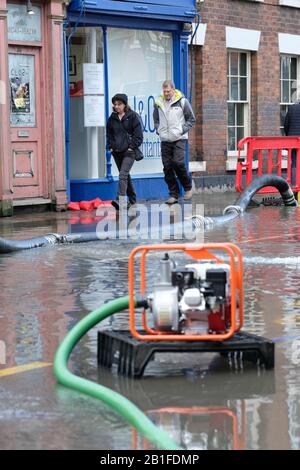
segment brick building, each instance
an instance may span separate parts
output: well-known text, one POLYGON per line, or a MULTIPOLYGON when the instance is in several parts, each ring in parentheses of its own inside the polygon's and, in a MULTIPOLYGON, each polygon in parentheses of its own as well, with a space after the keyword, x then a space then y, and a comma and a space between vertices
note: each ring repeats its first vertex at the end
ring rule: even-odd
POLYGON ((198 0, 197 4, 201 19, 201 23, 197 31, 193 48, 193 104, 197 117, 197 126, 192 138, 190 153, 191 159, 206 162, 206 171, 208 175, 230 175, 236 166, 237 143, 242 137, 252 135, 280 135, 282 123, 287 107, 297 98, 297 92, 300 88, 300 0, 198 0))

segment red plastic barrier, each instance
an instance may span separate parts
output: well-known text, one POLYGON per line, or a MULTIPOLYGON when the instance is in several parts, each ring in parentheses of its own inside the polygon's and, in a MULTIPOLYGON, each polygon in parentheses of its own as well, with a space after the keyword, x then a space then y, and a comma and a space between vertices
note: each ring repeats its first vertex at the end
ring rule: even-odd
MULTIPOLYGON (((238 158, 236 176, 236 191, 241 192, 252 182, 253 178, 267 174, 275 174, 282 177, 283 152, 287 151, 287 173, 286 180, 291 186, 294 193, 300 191, 300 137, 297 136, 293 137, 262 137, 258 137, 248 137, 241 140, 238 145, 238 158), (291 178, 292 150, 296 149, 296 167, 295 184, 291 185, 291 178), (241 157, 241 152, 245 149, 246 145, 246 155, 241 157), (245 173, 245 182, 243 185, 243 176, 245 173)), ((270 187, 260 189, 259 193, 273 193, 278 191, 274 188, 270 187)))
POLYGON ((68 205, 68 210, 79 211, 81 210, 90 212, 98 208, 99 207, 107 207, 111 206, 111 204, 112 200, 103 201, 99 198, 96 198, 96 199, 89 201, 74 202, 70 202, 68 205))
POLYGON ((79 211, 80 211, 80 206, 78 202, 70 202, 68 205, 68 210, 79 211))
POLYGON ((94 210, 94 202, 92 201, 81 201, 79 204, 81 210, 87 211, 89 212, 93 210, 94 210))
POLYGON ((101 204, 102 206, 102 200, 99 198, 97 198, 92 201, 94 205, 94 209, 97 209, 101 204))

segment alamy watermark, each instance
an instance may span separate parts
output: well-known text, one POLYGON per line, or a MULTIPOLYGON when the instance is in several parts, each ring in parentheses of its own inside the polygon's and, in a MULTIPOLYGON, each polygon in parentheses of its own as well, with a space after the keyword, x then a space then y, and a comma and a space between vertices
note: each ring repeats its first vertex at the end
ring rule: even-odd
POLYGON ((156 203, 150 204, 135 204, 128 209, 126 198, 120 198, 119 205, 119 211, 116 212, 113 207, 99 207, 97 210, 97 216, 102 218, 97 225, 96 231, 98 239, 124 239, 153 241, 162 240, 181 240, 196 241, 203 244, 204 238, 204 230, 200 225, 196 228, 192 218, 196 216, 199 220, 203 220, 204 204, 175 204, 171 206, 156 203))
POLYGON ((0 365, 5 365, 6 363, 6 346, 5 342, 0 340, 0 365))

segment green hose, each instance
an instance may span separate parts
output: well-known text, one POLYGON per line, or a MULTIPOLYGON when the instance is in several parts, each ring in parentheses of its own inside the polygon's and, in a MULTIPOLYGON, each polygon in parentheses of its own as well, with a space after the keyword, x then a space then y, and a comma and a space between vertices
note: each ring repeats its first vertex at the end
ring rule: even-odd
POLYGON ((67 367, 68 360, 74 348, 81 338, 92 328, 101 321, 115 313, 119 312, 129 307, 129 301, 128 297, 123 297, 105 304, 92 312, 84 318, 69 332, 60 345, 55 355, 54 364, 54 374, 60 384, 90 396, 101 400, 109 406, 120 415, 160 449, 171 450, 182 450, 165 432, 153 424, 153 423, 141 410, 126 398, 110 389, 93 382, 77 376, 70 372, 67 367))

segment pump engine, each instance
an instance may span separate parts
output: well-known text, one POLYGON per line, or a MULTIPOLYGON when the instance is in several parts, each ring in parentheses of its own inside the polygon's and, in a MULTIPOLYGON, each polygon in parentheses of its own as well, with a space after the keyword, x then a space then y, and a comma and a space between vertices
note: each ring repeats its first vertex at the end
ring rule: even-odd
POLYGON ((231 243, 214 243, 194 244, 171 244, 143 245, 133 249, 129 258, 129 300, 130 331, 135 338, 146 341, 223 341, 229 339, 243 327, 243 294, 242 271, 242 257, 239 248, 231 243), (154 288, 148 289, 147 282, 150 276, 153 280, 153 272, 147 272, 148 259, 150 254, 159 251, 166 254, 160 259, 154 288), (185 260, 181 265, 177 265, 175 261, 176 251, 184 254, 185 260), (143 331, 136 328, 136 314, 140 315, 143 331), (139 297, 143 310, 138 313, 134 304, 139 297), (139 271, 135 269, 135 260, 140 254, 139 271), (136 277, 139 272, 139 283, 136 283, 136 277), (172 258, 168 255, 172 251, 172 258))
POLYGON ((152 313, 155 330, 162 332, 167 332, 189 334, 202 334, 225 333, 230 326, 230 304, 231 300, 230 285, 230 265, 225 263, 221 264, 211 260, 188 264, 182 267, 177 267, 174 261, 166 254, 160 262, 160 280, 156 285, 154 291, 147 299, 152 313))

